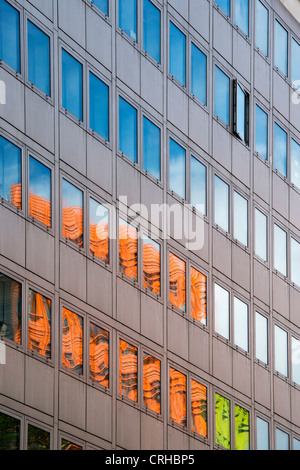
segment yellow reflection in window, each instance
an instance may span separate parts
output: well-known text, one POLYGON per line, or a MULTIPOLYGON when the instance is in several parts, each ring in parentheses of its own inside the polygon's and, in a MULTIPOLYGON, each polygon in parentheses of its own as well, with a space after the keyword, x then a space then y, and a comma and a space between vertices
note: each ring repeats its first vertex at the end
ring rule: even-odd
POLYGON ((191 316, 198 321, 206 325, 206 309, 207 291, 206 276, 199 272, 195 268, 191 267, 191 316))
POLYGON ((120 340, 119 345, 119 393, 124 396, 136 402, 137 402, 137 347, 134 346, 123 340, 120 340))
POLYGON ((198 434, 204 436, 202 437, 207 437, 207 391, 206 387, 192 379, 191 382, 191 411, 192 417, 191 426, 192 430, 198 434))
POLYGON ((176 423, 186 426, 186 376, 182 373, 171 367, 170 368, 170 379, 169 402, 169 413, 170 419, 176 423))
POLYGON ((186 304, 186 263, 171 252, 169 255, 169 300, 171 304, 185 312, 186 304))
POLYGON ((144 235, 143 246, 143 286, 148 289, 155 294, 160 295, 160 245, 153 241, 149 238, 144 235))
POLYGON ((91 323, 90 326, 90 345, 89 349, 90 371, 90 378, 96 382, 106 387, 110 386, 109 385, 109 333, 105 330, 91 323))
POLYGON ((29 309, 28 332, 28 348, 48 358, 51 358, 51 300, 36 292, 30 289, 29 292, 29 309))
POLYGON ((249 411, 238 405, 235 405, 235 450, 249 450, 249 411))
POLYGON ((230 401, 217 393, 215 395, 215 442, 226 449, 230 450, 230 401))
POLYGON ((120 218, 119 225, 119 264, 121 272, 128 277, 133 280, 137 280, 137 230, 133 227, 121 219, 120 218))
POLYGON ((62 364, 66 367, 70 369, 79 374, 83 374, 83 319, 78 315, 63 307, 62 328, 62 364))
POLYGON ((157 359, 148 354, 144 353, 143 360, 143 390, 144 406, 157 413, 160 413, 161 407, 161 362, 157 359))

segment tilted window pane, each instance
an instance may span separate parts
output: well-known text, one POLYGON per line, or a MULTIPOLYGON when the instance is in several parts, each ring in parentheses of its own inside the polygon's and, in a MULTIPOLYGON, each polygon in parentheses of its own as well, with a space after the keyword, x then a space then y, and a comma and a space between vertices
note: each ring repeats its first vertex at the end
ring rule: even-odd
POLYGON ((67 309, 63 307, 62 322, 62 364, 69 369, 77 374, 82 375, 83 373, 83 318, 67 309))
POLYGON ((0 450, 20 450, 20 420, 12 417, 1 412, 0 413, 0 450))
POLYGON ((1 273, 0 274, 0 329, 5 338, 13 341, 18 344, 21 344, 22 309, 22 288, 21 284, 1 273))
POLYGON ((196 433, 206 438, 207 436, 207 388, 191 378, 191 430, 196 433))
POLYGON ((249 33, 249 0, 235 0, 234 4, 235 8, 234 14, 235 16, 235 23, 248 37, 249 33))
POLYGON ((293 184, 300 188, 300 146, 297 142, 292 139, 291 140, 291 180, 293 184))
POLYGON ((287 175, 287 133, 279 126, 275 122, 274 127, 274 166, 279 172, 285 176, 287 175))
POLYGON ((206 215, 206 198, 207 198, 206 194, 207 192, 206 187, 207 173, 206 166, 204 165, 198 160, 191 155, 191 204, 199 210, 202 214, 206 215))
POLYGON ((108 16, 108 0, 92 0, 92 1, 104 14, 108 16))
POLYGON ((143 117, 143 166, 146 171, 155 177, 160 181, 161 175, 161 134, 160 129, 149 120, 145 117, 143 117))
POLYGON ((287 233, 275 224, 274 223, 274 268, 282 274, 286 276, 287 272, 287 233))
POLYGON ((255 326, 256 330, 256 358, 265 363, 266 364, 268 364, 268 322, 267 318, 257 312, 256 313, 256 322, 255 326))
POLYGON ((61 444, 61 450, 82 450, 82 447, 69 441, 70 440, 62 439, 61 444))
POLYGON ((90 250, 91 254, 97 258, 105 262, 105 263, 109 263, 109 210, 101 204, 96 201, 92 198, 90 198, 89 228, 90 246, 90 250))
POLYGON ((91 129, 93 130, 107 141, 109 141, 109 89, 107 85, 93 74, 90 71, 89 76, 89 106, 90 120, 89 124, 91 129))
POLYGON ((36 159, 30 156, 29 159, 29 215, 42 223, 48 227, 51 227, 51 170, 36 159))
POLYGON ((126 101, 123 98, 119 97, 119 150, 135 162, 137 161, 137 110, 126 101))
POLYGON ((215 85, 214 94, 215 92, 214 101, 214 112, 216 116, 222 120, 225 124, 229 125, 229 109, 230 103, 229 105, 230 97, 230 81, 229 77, 216 66, 215 67, 215 85))
POLYGON ((293 450, 300 450, 300 440, 299 440, 295 438, 293 438, 293 450))
POLYGON ((138 257, 138 237, 136 228, 135 228, 120 218, 119 221, 119 268, 122 273, 126 276, 133 280, 137 280, 138 273, 137 269, 138 257))
POLYGON ((182 373, 171 367, 169 368, 170 375, 169 398, 169 418, 176 423, 181 425, 186 426, 187 422, 187 387, 186 376, 182 373))
POLYGON ((288 33, 279 22, 275 19, 275 48, 274 57, 275 65, 283 74, 287 76, 288 54, 288 33))
POLYGON ((215 224, 219 226, 228 233, 229 231, 229 186, 225 182, 215 175, 215 180, 214 178, 215 185, 214 202, 215 220, 215 224))
POLYGON ((292 54, 291 58, 292 66, 292 82, 298 82, 297 84, 297 88, 299 89, 300 73, 300 44, 298 44, 292 37, 292 54))
POLYGON ((295 239, 291 238, 291 258, 290 256, 291 264, 291 281, 299 286, 300 286, 300 244, 295 239))
POLYGON ((255 111, 255 151, 262 157, 266 160, 268 159, 268 115, 256 104, 255 111))
POLYGON ((50 81, 50 38, 41 30, 28 20, 27 22, 28 34, 28 80, 47 95, 51 96, 50 81))
POLYGON ((234 190, 234 237, 244 245, 248 247, 248 202, 245 198, 240 195, 234 190))
POLYGON ((161 42, 160 44, 161 26, 161 15, 160 10, 153 5, 149 0, 143 0, 143 47, 146 52, 160 64, 161 42))
POLYGON ((267 8, 258 0, 256 2, 256 46, 263 52, 265 56, 268 56, 268 45, 269 23, 269 12, 267 8))
POLYGON ((215 0, 215 3, 228 15, 226 16, 230 16, 230 0, 215 0))
POLYGON ((90 379, 103 386, 109 387, 109 333, 102 328, 90 322, 89 354, 89 367, 90 379))
POLYGON ((63 180, 63 184, 62 219, 62 234, 65 238, 70 240, 76 244, 80 247, 84 246, 83 245, 83 192, 65 180, 63 180))
POLYGON ((291 346, 292 352, 291 350, 292 362, 292 381, 300 385, 300 341, 292 336, 292 342, 291 346))
POLYGON ((170 61, 169 68, 170 74, 174 76, 184 87, 186 83, 186 36, 170 21, 170 45, 169 43, 170 51, 170 61))
POLYGON ((22 206, 22 191, 21 158, 21 149, 16 146, 1 136, 0 137, 0 197, 9 202, 21 210, 22 206))
POLYGON ((82 64, 64 50, 62 48, 62 106, 69 112, 77 118, 82 121, 83 119, 83 101, 82 64))
POLYGON ((129 37, 135 41, 137 40, 137 5, 136 0, 119 0, 119 26, 129 37))
POLYGON ((287 332, 283 330, 275 324, 274 330, 275 334, 275 370, 279 372, 283 375, 287 377, 288 375, 288 364, 287 343, 288 339, 287 338, 287 332))
POLYGON ((267 216, 266 216, 257 209, 255 209, 255 254, 257 255, 265 261, 267 261, 267 216))
POLYGON ((205 54, 197 47, 192 43, 191 46, 191 91, 194 96, 198 99, 206 106, 207 100, 207 58, 205 54))
POLYGON ((257 450, 269 450, 269 423, 262 419, 258 417, 257 417, 256 421, 257 439, 257 447, 256 445, 257 450))
POLYGON ((185 181, 186 173, 186 153, 185 149, 178 144, 172 139, 170 137, 169 152, 169 188, 177 194, 183 199, 185 199, 186 195, 185 181))
POLYGON ((50 433, 44 430, 38 428, 32 425, 28 424, 27 446, 27 450, 50 450, 50 433))
POLYGON ((143 402, 145 407, 159 414, 160 414, 161 410, 161 362, 156 358, 144 352, 143 357, 143 402))
POLYGON ((229 292, 224 289, 219 285, 215 284, 215 331, 227 339, 229 339, 229 292))
POLYGON ((240 347, 246 351, 248 351, 248 305, 240 300, 234 296, 234 341, 236 345, 240 347))
POLYGON ((160 295, 161 291, 161 249, 159 244, 148 237, 144 235, 143 238, 143 287, 147 289, 155 294, 160 295))
POLYGON ((138 351, 136 347, 123 340, 120 340, 119 345, 119 391, 120 395, 122 395, 135 402, 139 401, 138 400, 137 377, 138 371, 138 357, 137 355, 138 351))
POLYGON ((230 450, 231 441, 230 438, 230 401, 217 393, 215 395, 215 443, 225 448, 226 449, 230 450))
POLYGON ((250 432, 249 415, 249 411, 238 405, 235 405, 235 450, 249 450, 250 442, 250 432))
POLYGON ((185 312, 186 310, 186 263, 182 260, 172 253, 170 253, 169 256, 169 301, 171 304, 185 312))
POLYGON ((28 324, 28 348, 33 351, 34 351, 47 358, 51 358, 51 300, 29 288, 29 301, 28 324))
POLYGON ((191 316, 196 320, 206 325, 207 317, 207 279, 205 275, 201 273, 197 270, 191 266, 191 316))
POLYGON ((12 7, 9 3, 4 0, 0 0, 0 59, 2 60, 16 71, 20 73, 20 16, 19 11, 12 7))
POLYGON ((289 434, 277 428, 276 429, 276 450, 289 450, 289 434))
POLYGON ((241 85, 237 84, 236 91, 236 132, 242 141, 246 141, 246 106, 247 96, 246 94, 240 86, 241 85))

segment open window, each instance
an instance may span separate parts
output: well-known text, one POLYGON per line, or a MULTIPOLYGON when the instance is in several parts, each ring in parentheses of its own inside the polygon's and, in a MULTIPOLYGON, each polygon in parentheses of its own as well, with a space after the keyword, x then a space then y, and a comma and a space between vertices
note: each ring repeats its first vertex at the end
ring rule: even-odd
POLYGON ((249 94, 236 79, 233 82, 233 131, 237 137, 244 141, 248 146, 249 140, 249 94))

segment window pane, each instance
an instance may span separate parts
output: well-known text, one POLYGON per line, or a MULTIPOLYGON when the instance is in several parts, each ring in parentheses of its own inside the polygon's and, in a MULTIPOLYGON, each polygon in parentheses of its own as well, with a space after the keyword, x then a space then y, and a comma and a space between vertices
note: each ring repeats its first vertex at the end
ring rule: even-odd
POLYGON ((216 116, 222 120, 225 124, 229 125, 229 110, 230 88, 230 81, 229 77, 216 66, 215 67, 215 95, 214 112, 216 116))
POLYGON ((229 186, 225 182, 215 175, 215 202, 214 206, 215 214, 215 224, 219 226, 227 232, 229 232, 229 186))
POLYGON ((221 446, 230 451, 230 401, 217 393, 215 395, 215 440, 216 444, 221 446))
POLYGON ((83 106, 82 102, 83 98, 82 93, 82 64, 64 50, 62 48, 62 106, 68 111, 80 120, 82 121, 83 117, 83 106))
POLYGON ((136 0, 119 0, 119 27, 131 38, 135 41, 137 40, 137 11, 136 0))
POLYGON ((291 179, 292 183, 296 185, 299 189, 300 187, 300 145, 292 139, 291 140, 291 179))
POLYGON ((286 132, 282 129, 275 123, 274 128, 274 167, 281 173, 285 176, 287 175, 287 136, 286 132))
POLYGON ((169 415, 170 419, 176 423, 181 425, 186 426, 187 421, 187 408, 186 397, 187 391, 186 376, 182 373, 170 367, 170 378, 169 401, 169 415))
POLYGON ((28 20, 27 24, 28 30, 28 80, 47 95, 50 96, 51 92, 50 87, 50 38, 36 26, 28 20))
POLYGON ((90 247, 90 251, 96 258, 100 259, 106 263, 109 263, 109 210, 101 204, 96 201, 92 198, 90 198, 90 211, 89 215, 90 219, 89 225, 90 247))
POLYGON ((90 379, 103 386, 109 387, 109 333, 105 330, 98 326, 90 322, 89 356, 90 379))
POLYGON ((236 130, 235 130, 240 139, 246 142, 246 106, 247 96, 246 94, 241 87, 237 84, 236 91, 236 130))
POLYGON ((250 435, 249 424, 249 411, 245 409, 238 405, 235 405, 235 450, 249 450, 250 435))
POLYGON ((267 217, 263 214, 257 209, 255 209, 255 254, 257 255, 265 261, 267 261, 267 217))
POLYGON ((297 241, 292 238, 291 239, 291 281, 299 286, 300 286, 300 245, 297 241))
POLYGON ((234 298, 234 341, 236 345, 240 347, 246 351, 248 351, 248 305, 235 297, 234 298))
POLYGON ((160 251, 160 245, 152 240, 148 237, 144 235, 143 238, 143 287, 149 290, 155 294, 160 295, 161 291, 160 284, 161 284, 160 277, 161 276, 160 271, 161 256, 160 251))
POLYGON ((151 356, 151 355, 144 353, 143 356, 143 402, 145 407, 159 414, 160 414, 161 410, 161 365, 160 360, 151 356))
POLYGON ((275 55, 274 59, 275 61, 275 65, 283 74, 287 76, 287 62, 288 40, 288 33, 281 25, 276 19, 275 21, 275 55))
POLYGON ((277 428, 276 429, 276 450, 289 450, 289 435, 281 430, 277 428))
POLYGON ((172 253, 170 253, 169 256, 169 301, 171 304, 185 312, 186 310, 186 263, 182 260, 172 253))
POLYGON ((245 198, 240 195, 234 190, 234 237, 239 241, 246 246, 248 246, 248 202, 245 198))
POLYGON ((51 170, 36 159, 30 156, 29 159, 29 215, 42 223, 48 227, 51 227, 51 170))
POLYGON ((256 358, 265 363, 266 364, 268 364, 268 322, 267 318, 257 312, 256 313, 256 358))
POLYGON ((230 16, 230 0, 215 0, 216 4, 228 15, 226 16, 230 16))
POLYGON ((135 162, 137 161, 137 113, 136 109, 123 99, 124 98, 119 97, 119 150, 135 162))
POLYGON ((0 412, 0 450, 20 450, 20 422, 19 420, 0 412))
POLYGON ((269 423, 264 420, 258 417, 257 417, 256 421, 257 429, 257 450, 269 450, 269 423))
POLYGON ((220 334, 227 339, 229 339, 229 292, 224 289, 215 283, 215 331, 220 334))
POLYGON ((120 340, 119 347, 119 393, 124 396, 133 401, 137 402, 138 398, 137 383, 137 347, 130 344, 123 340, 120 340))
POLYGON ((191 91, 193 95, 197 98, 206 106, 207 100, 207 58, 205 54, 201 51, 192 43, 191 46, 191 91))
POLYGON ((287 272, 287 235, 285 231, 284 231, 275 224, 274 225, 274 268, 282 274, 286 276, 287 272))
POLYGON ((202 436, 206 438, 207 436, 207 388, 199 383, 192 379, 191 382, 191 430, 202 436))
POLYGON ((92 1, 104 14, 108 16, 108 0, 92 0, 92 1))
POLYGON ((235 6, 235 23, 248 37, 249 33, 249 0, 235 0, 234 4, 235 6))
MULTIPOLYGON (((292 65, 292 82, 296 82, 296 81, 300 80, 300 46, 292 37, 292 55, 291 59, 292 65)), ((296 87, 299 88, 299 87, 300 86, 296 87)))
POLYGON ((17 147, 13 144, 1 136, 0 137, 0 197, 4 199, 20 209, 22 208, 22 194, 21 171, 21 149, 17 147))
POLYGON ((170 23, 170 65, 169 63, 170 70, 170 74, 174 76, 183 86, 185 86, 186 78, 186 71, 185 67, 186 61, 186 38, 184 34, 171 22, 170 23))
POLYGON ((287 377, 288 376, 287 347, 287 332, 275 325, 275 370, 287 377))
POLYGON ((202 164, 202 163, 192 156, 191 157, 191 204, 199 210, 202 214, 206 215, 206 166, 202 164))
POLYGON ((29 424, 28 425, 27 447, 27 450, 50 450, 50 433, 44 430, 38 428, 29 424))
POLYGON ((300 385, 300 341, 293 337, 292 338, 292 345, 291 343, 292 351, 292 381, 300 385))
POLYGON ((269 13, 267 8, 258 0, 257 0, 256 5, 256 46, 263 52, 265 56, 268 56, 268 44, 269 22, 269 13))
POLYGON ((61 450, 82 450, 82 447, 69 441, 70 440, 62 439, 61 444, 61 450))
POLYGON ((83 192, 65 180, 63 180, 63 199, 62 212, 63 210, 62 219, 62 233, 64 237, 70 240, 76 244, 81 247, 83 246, 83 192))
POLYGON ((143 117, 143 165, 144 169, 155 177, 160 181, 161 174, 160 176, 161 157, 160 159, 161 152, 160 129, 145 117, 143 117))
POLYGON ((293 438, 293 450, 300 450, 300 440, 299 440, 295 438, 293 438))
POLYGON ((0 0, 0 58, 2 60, 16 71, 20 73, 20 16, 19 12, 8 3, 4 0, 0 0))
POLYGON ((262 157, 266 160, 268 159, 268 115, 256 104, 256 111, 255 134, 255 151, 262 157))
POLYGON ((33 351, 34 351, 47 358, 51 358, 51 300, 29 288, 29 303, 28 326, 28 348, 33 351))
POLYGON ((143 5, 143 45, 144 49, 150 56, 156 60, 156 62, 160 63, 160 47, 161 49, 160 40, 160 36, 161 32, 160 30, 161 26, 160 21, 160 10, 153 5, 149 0, 144 0, 143 5))
POLYGON ((109 89, 107 85, 94 75, 91 71, 89 74, 89 104, 90 122, 89 124, 91 129, 101 136, 107 141, 109 140, 109 89))
POLYGON ((128 277, 133 280, 137 280, 137 264, 138 260, 137 245, 137 230, 132 226, 123 220, 119 218, 119 267, 121 272, 128 277))
POLYGON ((21 345, 21 335, 22 313, 21 284, 13 280, 0 272, 0 328, 5 337, 21 345))
POLYGON ((196 320, 206 325, 207 315, 206 317, 207 311, 207 280, 206 276, 201 273, 197 270, 191 266, 191 316, 196 320))
POLYGON ((185 182, 186 172, 185 168, 186 162, 186 153, 185 149, 178 144, 172 139, 170 137, 169 154, 169 187, 184 200, 186 195, 185 186, 185 182))
POLYGON ((69 369, 74 372, 81 375, 83 374, 83 318, 67 309, 63 307, 62 324, 62 364, 69 369))

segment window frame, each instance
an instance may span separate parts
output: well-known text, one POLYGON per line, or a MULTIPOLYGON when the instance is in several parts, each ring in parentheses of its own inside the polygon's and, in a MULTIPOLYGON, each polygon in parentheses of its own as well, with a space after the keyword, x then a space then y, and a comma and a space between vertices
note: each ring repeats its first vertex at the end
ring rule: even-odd
POLYGON ((270 325, 271 321, 267 315, 268 314, 262 313, 261 309, 254 306, 254 326, 255 330, 254 335, 254 361, 262 365, 268 369, 269 369, 270 365, 270 325), (265 362, 261 359, 257 357, 257 344, 258 340, 257 335, 257 315, 261 316, 262 317, 266 320, 266 332, 267 336, 266 340, 267 342, 266 346, 267 358, 267 363, 265 362))
POLYGON ((24 35, 24 29, 23 8, 17 4, 14 0, 5 0, 6 4, 7 3, 19 13, 19 49, 18 47, 19 55, 19 71, 16 71, 13 67, 8 64, 2 59, 1 67, 2 67, 17 78, 23 80, 24 78, 24 70, 26 62, 24 59, 25 46, 23 41, 24 35))
POLYGON ((213 64, 212 81, 213 79, 213 118, 215 120, 229 131, 231 131, 232 121, 232 99, 233 101, 232 92, 232 88, 231 84, 232 80, 232 75, 218 62, 214 61, 213 64), (227 77, 228 81, 228 109, 226 110, 226 114, 228 111, 228 123, 221 118, 216 112, 216 67, 227 77))
POLYGON ((254 234, 253 238, 254 246, 254 257, 259 260, 263 262, 265 265, 269 265, 270 255, 269 250, 270 252, 270 245, 269 241, 270 237, 269 230, 269 217, 265 210, 263 209, 255 203, 254 206, 254 214, 253 218, 254 222, 253 227, 254 234), (258 212, 266 218, 266 259, 261 258, 259 254, 256 253, 256 212, 258 212))
POLYGON ((159 10, 160 14, 160 34, 159 43, 160 41, 159 50, 160 59, 158 63, 155 58, 149 53, 145 50, 144 43, 144 0, 143 0, 142 5, 140 8, 141 12, 142 19, 141 20, 141 31, 140 33, 142 41, 141 47, 143 55, 152 62, 160 69, 163 65, 163 56, 164 52, 163 43, 163 31, 164 27, 163 22, 163 9, 161 4, 156 0, 149 0, 150 3, 159 10))
POLYGON ((187 200, 188 185, 187 181, 188 173, 188 167, 187 158, 190 152, 186 144, 182 142, 180 138, 179 138, 173 133, 169 132, 167 136, 167 147, 168 151, 167 166, 167 172, 168 170, 167 179, 167 192, 180 202, 183 202, 187 200), (171 155, 170 148, 171 147, 170 142, 171 140, 178 146, 182 148, 185 154, 184 161, 184 169, 185 173, 184 178, 184 197, 178 194, 175 189, 172 189, 170 185, 170 171, 171 167, 170 160, 171 155))
POLYGON ((113 383, 112 374, 112 352, 113 332, 112 328, 94 316, 88 315, 86 325, 86 338, 84 338, 84 343, 88 343, 83 345, 85 349, 85 346, 87 350, 86 355, 87 366, 86 364, 87 382, 90 383, 94 387, 99 389, 105 392, 111 396, 112 390, 112 381, 113 383), (91 324, 107 332, 109 336, 108 337, 108 358, 109 372, 108 387, 105 386, 92 379, 90 375, 90 332, 91 324))
POLYGON ((116 104, 117 102, 117 110, 116 114, 117 122, 117 155, 124 159, 125 161, 129 163, 134 167, 139 167, 141 159, 140 154, 141 156, 140 147, 141 143, 140 132, 140 118, 141 112, 140 108, 135 101, 132 100, 129 96, 124 94, 120 89, 117 93, 116 104), (124 153, 120 148, 120 102, 121 98, 124 101, 136 111, 136 140, 135 144, 136 160, 129 156, 124 153))
MULTIPOLYGON (((112 111, 111 113, 112 106, 112 102, 111 83, 109 79, 98 70, 89 64, 88 63, 86 68, 87 84, 86 83, 87 90, 87 95, 86 104, 87 112, 86 110, 87 116, 87 132, 95 138, 104 144, 109 148, 111 148, 111 143, 112 121, 111 123, 112 117, 112 111), (107 86, 108 92, 108 103, 107 101, 108 107, 107 124, 108 130, 108 141, 104 137, 91 127, 90 110, 90 101, 91 97, 90 90, 90 74, 92 74, 105 85, 107 86)), ((83 100, 85 103, 85 96, 83 100)))
POLYGON ((86 231, 87 237, 87 253, 89 258, 100 265, 111 271, 112 269, 112 247, 113 241, 112 243, 113 233, 113 224, 114 222, 110 204, 99 196, 95 194, 89 189, 87 189, 86 200, 86 205, 87 209, 86 211, 87 227, 86 231), (107 209, 108 213, 108 256, 109 260, 108 263, 92 254, 90 248, 90 199, 92 199, 97 203, 107 209))
MULTIPOLYGON (((142 173, 148 177, 157 184, 162 187, 163 181, 163 166, 164 168, 163 161, 163 131, 162 124, 144 109, 142 109, 140 114, 141 120, 140 132, 141 132, 140 142, 142 151, 140 153, 140 157, 139 159, 142 173), (160 177, 159 179, 154 175, 144 168, 144 119, 148 120, 148 121, 159 129, 160 137, 159 150, 160 154, 159 167, 160 177)), ((138 127, 139 130, 139 124, 138 127)))
POLYGON ((59 219, 60 229, 60 241, 62 241, 64 245, 67 245, 79 251, 77 252, 86 252, 87 242, 86 215, 87 211, 86 210, 86 206, 87 196, 85 187, 71 176, 61 171, 60 176, 60 215, 59 219), (82 224, 83 230, 82 241, 84 245, 80 246, 71 240, 63 236, 63 180, 64 180, 71 185, 82 192, 82 201, 83 219, 82 224))
POLYGON ((248 147, 249 147, 249 134, 250 136, 249 128, 250 115, 249 117, 250 108, 249 106, 250 100, 250 94, 248 90, 241 83, 238 79, 233 79, 233 111, 233 132, 236 137, 248 147), (238 88, 241 90, 244 96, 244 136, 240 135, 238 131, 238 119, 239 115, 238 110, 238 88))
POLYGON ((274 38, 273 39, 274 43, 273 48, 273 58, 275 71, 279 73, 281 77, 288 79, 289 78, 290 60, 289 54, 290 50, 290 33, 289 29, 283 20, 275 13, 273 17, 273 34, 274 38), (276 65, 276 41, 277 43, 276 36, 276 22, 284 30, 286 31, 287 35, 286 59, 286 73, 280 69, 278 65, 276 65))
POLYGON ((189 51, 189 87, 190 95, 194 101, 207 111, 209 104, 209 87, 208 78, 210 70, 209 65, 210 62, 209 57, 209 53, 205 47, 194 37, 190 34, 188 39, 189 51), (205 103, 200 100, 200 98, 195 95, 192 91, 192 48, 193 46, 197 48, 205 57, 206 61, 205 65, 206 65, 205 69, 206 73, 205 88, 205 103))
POLYGON ((168 75, 169 79, 183 90, 187 90, 188 82, 189 63, 188 58, 188 51, 189 37, 187 32, 185 29, 173 16, 169 15, 168 18, 168 27, 167 31, 168 35, 167 41, 168 45, 168 75), (185 39, 185 43, 184 54, 185 54, 184 61, 184 83, 182 83, 176 76, 172 74, 171 69, 171 24, 183 35, 185 39))
POLYGON ((60 343, 59 366, 59 370, 64 372, 80 381, 86 381, 87 375, 87 359, 88 355, 86 346, 87 342, 86 338, 87 334, 87 314, 77 307, 70 303, 63 300, 61 300, 59 304, 59 316, 60 314, 59 323, 59 337, 60 343), (81 366, 83 371, 80 373, 73 370, 64 365, 62 356, 63 352, 63 312, 64 308, 82 319, 82 362, 81 366))
POLYGON ((290 368, 291 353, 290 355, 290 334, 285 325, 280 324, 278 321, 274 321, 273 326, 273 347, 274 351, 273 352, 274 370, 274 374, 286 380, 290 381, 291 377, 290 368), (286 374, 285 374, 277 369, 276 364, 277 353, 276 346, 276 329, 278 329, 282 331, 282 332, 286 334, 286 374))
POLYGON ((270 160, 269 156, 270 152, 270 119, 269 110, 266 109, 264 105, 256 100, 254 102, 254 133, 253 131, 254 139, 254 151, 255 155, 261 159, 261 160, 269 165, 270 164, 270 160), (266 157, 265 157, 258 152, 256 142, 257 144, 257 138, 256 140, 257 132, 257 121, 256 117, 257 115, 256 110, 257 108, 266 115, 267 119, 266 138, 266 157))
POLYGON ((20 150, 20 160, 21 170, 20 174, 21 182, 21 190, 22 204, 21 209, 5 199, 0 196, 0 204, 1 204, 18 214, 24 215, 25 217, 26 211, 26 197, 27 193, 26 188, 26 176, 27 156, 27 152, 25 144, 17 139, 15 136, 9 134, 3 129, 0 130, 0 136, 20 150))
POLYGON ((270 34, 271 30, 270 26, 271 22, 270 15, 270 11, 267 5, 264 0, 256 0, 255 5, 255 38, 254 46, 256 51, 258 52, 269 61, 270 59, 270 34), (268 14, 268 20, 267 41, 267 55, 261 50, 257 44, 257 39, 256 41, 257 35, 257 18, 258 14, 257 9, 257 4, 260 3, 267 10, 268 14))
POLYGON ((1 265, 0 273, 16 283, 20 284, 20 290, 21 300, 20 304, 21 312, 20 317, 21 321, 21 325, 20 344, 13 340, 4 336, 0 337, 5 342, 11 347, 17 350, 25 351, 27 346, 27 331, 26 327, 27 327, 26 321, 27 316, 25 312, 27 312, 27 307, 26 298, 27 300, 26 291, 26 281, 18 274, 9 270, 9 269, 1 265))

